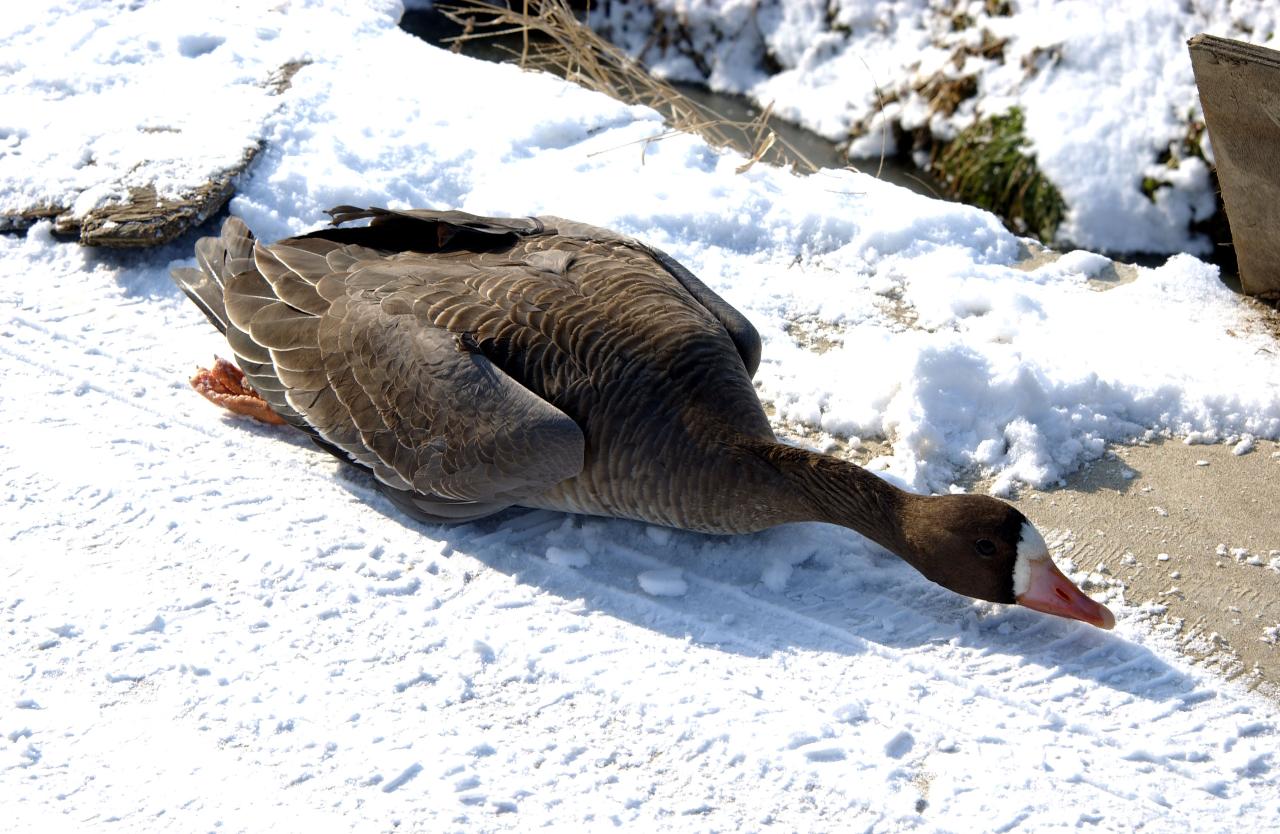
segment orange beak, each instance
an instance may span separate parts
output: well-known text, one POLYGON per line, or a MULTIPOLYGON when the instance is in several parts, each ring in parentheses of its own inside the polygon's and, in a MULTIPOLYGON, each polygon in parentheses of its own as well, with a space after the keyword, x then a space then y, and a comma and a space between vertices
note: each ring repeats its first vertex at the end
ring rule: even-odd
POLYGON ((1086 596, 1058 569, 1051 559, 1047 557, 1029 561, 1029 580, 1025 591, 1016 598, 1019 604, 1037 611, 1083 621, 1104 629, 1113 629, 1116 620, 1109 609, 1086 596))

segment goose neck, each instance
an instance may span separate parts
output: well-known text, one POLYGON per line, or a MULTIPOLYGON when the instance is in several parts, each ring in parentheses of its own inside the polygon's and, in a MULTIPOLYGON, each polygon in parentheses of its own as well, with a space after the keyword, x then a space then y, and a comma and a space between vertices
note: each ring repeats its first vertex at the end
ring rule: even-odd
POLYGON ((857 465, 831 456, 776 443, 757 450, 778 474, 789 516, 798 521, 821 521, 850 528, 904 558, 909 552, 903 521, 914 496, 898 488, 857 465))

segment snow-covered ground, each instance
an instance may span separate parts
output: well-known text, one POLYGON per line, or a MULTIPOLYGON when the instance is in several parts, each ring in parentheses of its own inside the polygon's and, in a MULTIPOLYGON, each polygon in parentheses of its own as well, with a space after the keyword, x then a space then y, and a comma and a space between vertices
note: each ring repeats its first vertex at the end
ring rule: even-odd
MULTIPOLYGON (((1189 666, 1118 599, 1116 632, 956 597, 846 530, 808 524, 746 537, 717 538, 623 522, 523 511, 457 528, 409 523, 353 471, 294 435, 219 413, 185 385, 192 368, 224 347, 202 316, 168 281, 170 265, 191 262, 191 239, 155 252, 100 252, 53 239, 47 222, 0 240, 0 648, 0 790, 7 830, 655 830, 688 831, 1267 830, 1280 824, 1277 706, 1189 666)), ((162 0, 140 7, 86 1, 4 54, 11 77, 43 78, 47 109, 3 111, 12 137, 30 117, 70 136, 100 90, 71 88, 135 41, 140 13, 157 48, 117 67, 121 86, 141 75, 178 81, 149 99, 148 119, 175 120, 197 99, 213 114, 236 106, 238 84, 258 83, 284 61, 311 59, 256 133, 268 143, 231 207, 266 239, 317 226, 328 205, 458 206, 479 213, 557 213, 638 234, 681 259, 758 323, 766 345, 759 387, 786 432, 819 444, 883 434, 895 451, 876 465, 917 489, 947 490, 965 469, 994 473, 998 486, 1051 483, 1113 443, 1160 431, 1214 440, 1280 437, 1280 368, 1253 315, 1202 263, 1184 255, 1104 293, 1105 260, 1081 251, 1028 273, 1015 268, 1020 243, 987 213, 923 198, 848 171, 801 178, 713 153, 691 136, 642 144, 662 128, 656 116, 541 76, 444 53, 397 30, 394 2, 251 3, 235 9, 162 0), (65 44, 87 16, 98 27, 57 62, 39 62, 40 36, 65 44)), ((41 188, 42 169, 5 160, 6 188, 41 188)), ((211 119, 209 145, 246 136, 231 112, 225 132, 211 119)), ((128 122, 96 140, 127 148, 128 122)))
POLYGON ((64 2, 6 3, 0 31, 0 229, 4 226, 3 216, 58 207, 77 217, 106 202, 121 200, 130 189, 154 184, 162 195, 181 196, 207 181, 210 173, 234 167, 260 135, 263 120, 279 103, 269 92, 271 73, 304 48, 299 38, 315 25, 311 14, 297 13, 298 25, 285 26, 285 16, 204 22, 189 3, 68 1, 64 2))
POLYGON ((668 77, 708 82, 714 89, 742 93, 835 140, 853 139, 852 154, 868 158, 881 154, 884 126, 896 123, 910 132, 922 127, 944 141, 979 118, 1021 107, 1027 135, 1041 171, 1057 186, 1070 210, 1058 237, 1089 249, 1118 252, 1207 252, 1208 239, 1189 230, 1190 222, 1205 219, 1215 210, 1208 169, 1200 154, 1213 158, 1208 143, 1192 125, 1203 121, 1185 41, 1199 31, 1279 47, 1280 9, 1272 0, 1013 0, 658 0, 642 4, 607 1, 596 5, 594 24, 668 77), (933 102, 940 83, 972 79, 972 94, 955 103, 933 102), (1143 190, 1144 179, 1157 188, 1150 198, 1143 190))

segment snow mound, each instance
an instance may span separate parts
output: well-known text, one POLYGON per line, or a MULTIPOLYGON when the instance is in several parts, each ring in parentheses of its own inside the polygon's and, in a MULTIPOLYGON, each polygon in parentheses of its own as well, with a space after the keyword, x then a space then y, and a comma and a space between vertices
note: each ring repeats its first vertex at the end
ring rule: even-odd
POLYGON ((1216 0, 1193 3, 1165 0, 1119 3, 1105 0, 937 3, 929 0, 757 2, 753 0, 657 0, 650 4, 600 4, 591 22, 662 74, 745 95, 838 142, 852 138, 854 156, 878 157, 885 127, 894 123, 948 140, 977 119, 1020 107, 1038 168, 1058 187, 1070 211, 1058 232, 1061 241, 1110 252, 1207 252, 1208 240, 1190 230, 1191 222, 1205 219, 1216 209, 1206 159, 1212 160, 1185 42, 1200 31, 1275 46, 1280 13, 1270 0, 1216 0), (972 95, 951 103, 941 89, 972 85, 972 95))

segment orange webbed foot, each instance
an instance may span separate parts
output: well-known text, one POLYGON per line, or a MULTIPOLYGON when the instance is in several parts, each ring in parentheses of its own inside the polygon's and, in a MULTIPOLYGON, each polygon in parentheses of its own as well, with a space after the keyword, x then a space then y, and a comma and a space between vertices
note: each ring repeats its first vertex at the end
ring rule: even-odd
POLYGON ((215 363, 212 370, 201 367, 190 381, 191 386, 209 401, 232 412, 245 415, 262 422, 274 425, 281 425, 286 423, 245 380, 243 372, 230 362, 215 356, 215 363))

